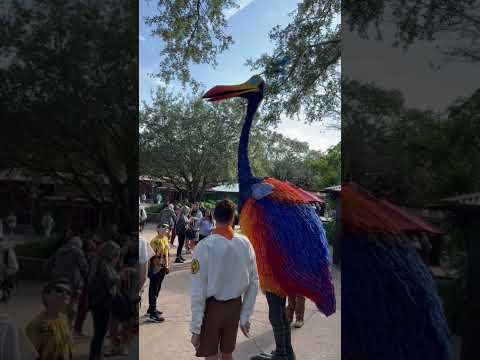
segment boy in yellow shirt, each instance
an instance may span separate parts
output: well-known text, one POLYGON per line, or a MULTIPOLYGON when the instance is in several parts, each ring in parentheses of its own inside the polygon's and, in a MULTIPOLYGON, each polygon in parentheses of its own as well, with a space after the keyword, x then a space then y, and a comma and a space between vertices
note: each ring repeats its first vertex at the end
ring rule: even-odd
POLYGON ((56 280, 47 284, 42 291, 42 299, 46 310, 35 317, 28 325, 26 329, 27 336, 39 354, 38 360, 68 360, 72 359, 73 345, 73 341, 71 329, 67 318, 64 313, 71 300, 72 291, 67 281, 60 280, 56 280))
POLYGON ((150 280, 149 287, 149 306, 147 313, 151 321, 156 322, 163 322, 164 318, 160 316, 163 313, 157 310, 157 304, 156 304, 160 289, 165 275, 169 273, 169 266, 170 228, 168 224, 162 224, 157 227, 157 235, 149 242, 156 255, 152 257, 149 264, 148 276, 150 280))
POLYGON ((170 228, 168 224, 161 224, 157 226, 157 235, 149 242, 156 255, 160 255, 165 254, 168 262, 168 257, 170 246, 169 240, 170 236, 170 228))

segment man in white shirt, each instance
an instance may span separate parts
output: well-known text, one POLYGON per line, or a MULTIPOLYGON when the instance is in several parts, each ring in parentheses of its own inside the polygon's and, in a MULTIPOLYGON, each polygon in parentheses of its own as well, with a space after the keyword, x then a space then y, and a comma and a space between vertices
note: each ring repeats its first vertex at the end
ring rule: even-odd
POLYGON ((253 311, 259 286, 259 282, 254 251, 252 246, 246 237, 234 233, 232 228, 235 212, 235 204, 227 199, 218 203, 213 214, 218 225, 213 234, 205 238, 197 246, 193 255, 191 268, 192 276, 191 303, 192 319, 191 323, 192 343, 196 350, 196 357, 204 357, 208 360, 218 359, 218 350, 220 349, 222 360, 233 360, 232 354, 235 348, 237 333, 239 324, 244 335, 248 337, 250 325, 249 321, 253 311))
POLYGON ((149 260, 154 256, 154 252, 150 245, 146 240, 139 236, 139 273, 140 281, 139 288, 140 294, 142 293, 144 284, 145 284, 147 276, 149 260))
MULTIPOLYGON (((139 287, 140 297, 143 291, 143 287, 146 281, 149 261, 154 254, 154 252, 149 243, 139 235, 139 283, 140 281, 139 287)), ((128 360, 138 360, 139 356, 139 344, 138 331, 131 343, 132 345, 130 346, 128 360)))

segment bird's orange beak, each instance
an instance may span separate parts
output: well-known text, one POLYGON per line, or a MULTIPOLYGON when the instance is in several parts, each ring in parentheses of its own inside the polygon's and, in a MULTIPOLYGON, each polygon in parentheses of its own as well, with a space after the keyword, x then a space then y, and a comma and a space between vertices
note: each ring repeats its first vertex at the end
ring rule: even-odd
POLYGON ((259 91, 258 87, 253 85, 248 82, 238 85, 229 85, 231 86, 223 85, 219 85, 212 88, 203 95, 203 98, 209 101, 217 101, 234 97, 242 96, 240 95, 251 92, 259 91))

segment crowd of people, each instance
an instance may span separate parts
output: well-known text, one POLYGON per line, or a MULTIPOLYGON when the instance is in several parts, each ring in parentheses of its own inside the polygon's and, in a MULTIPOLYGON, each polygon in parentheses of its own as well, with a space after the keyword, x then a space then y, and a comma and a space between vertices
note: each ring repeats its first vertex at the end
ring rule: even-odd
MULTIPOLYGON (((89 360, 97 360, 110 356, 127 356, 134 339, 138 334, 140 301, 144 285, 149 278, 147 320, 158 323, 164 322, 163 312, 156 307, 165 276, 169 274, 172 263, 182 264, 187 254, 192 254, 191 269, 193 281, 192 286, 192 343, 198 356, 209 358, 215 349, 220 349, 225 359, 229 359, 234 350, 238 325, 247 337, 249 330, 249 319, 252 313, 258 288, 258 277, 256 273, 255 254, 247 239, 234 231, 238 217, 235 206, 231 201, 225 200, 218 203, 214 210, 202 208, 197 202, 189 206, 169 203, 160 211, 155 235, 150 239, 144 239, 136 234, 129 236, 120 234, 115 225, 106 233, 86 232, 78 235, 68 228, 61 238, 62 244, 48 260, 44 268, 51 280, 42 288, 41 297, 44 309, 29 322, 25 330, 26 336, 35 349, 40 360, 54 359, 71 360, 75 353, 74 341, 88 341, 89 337, 83 334, 84 325, 89 312, 93 320, 93 335, 90 339, 89 350, 89 360), (228 326, 218 330, 218 316, 223 317, 228 326), (226 330, 229 335, 221 340, 213 334, 226 330), (232 262, 232 254, 245 254, 232 262), (176 253, 170 260, 170 250, 176 247, 176 253), (219 271, 225 261, 224 268, 231 267, 231 271, 219 271), (208 287, 203 289, 207 277, 208 287), (228 243, 231 248, 221 248, 228 243), (216 272, 207 270, 216 267, 216 272), (243 296, 243 303, 237 300, 243 296)), ((19 266, 13 249, 2 248, 3 234, 0 238, 0 265, 5 278, 0 278, 2 282, 18 271, 19 266)), ((286 308, 287 320, 292 323, 296 316, 295 327, 302 327, 305 308, 305 297, 290 297, 286 308)), ((48 212, 42 220, 44 235, 49 237, 55 221, 48 212)), ((141 234, 147 219, 146 212, 139 211, 139 233, 141 234)), ((14 227, 10 218, 8 232, 14 232, 14 227)))
MULTIPOLYGON (((250 327, 250 318, 252 314, 259 286, 254 250, 247 238, 234 231, 237 216, 235 203, 225 200, 217 203, 214 211, 200 208, 199 203, 191 206, 167 204, 160 214, 155 236, 151 239, 140 239, 140 256, 144 265, 141 276, 141 288, 148 277, 149 281, 147 317, 151 321, 160 323, 165 321, 162 311, 157 310, 157 303, 163 280, 170 271, 169 253, 177 238, 178 245, 174 263, 184 263, 183 248, 186 247, 185 253, 192 252, 191 271, 192 275, 191 302, 192 319, 191 323, 192 341, 197 357, 204 357, 208 360, 215 359, 231 359, 235 348, 238 327, 248 338, 250 327)), ((285 321, 298 328, 304 325, 305 300, 304 296, 292 296, 288 298, 288 305, 281 309, 272 309, 276 316, 271 317, 272 325, 279 321, 285 321)), ((278 359, 283 358, 282 351, 288 354, 293 353, 289 337, 278 341, 276 352, 278 359)), ((258 359, 275 358, 273 353, 261 355, 258 359)))
MULTIPOLYGON (((182 263, 187 260, 182 255, 190 254, 198 243, 213 232, 215 225, 211 211, 207 209, 201 209, 198 203, 195 203, 190 207, 186 205, 175 205, 169 202, 159 214, 159 222, 156 229, 157 233, 153 238, 146 242, 148 250, 140 250, 141 253, 150 254, 147 265, 145 278, 149 279, 148 299, 149 303, 147 314, 150 321, 159 323, 164 321, 163 313, 157 309, 157 301, 163 280, 170 270, 170 258, 169 260, 170 249, 175 247, 175 238, 178 242, 174 263, 182 263)), ((140 222, 144 215, 140 214, 140 222)))
POLYGON ((51 280, 42 290, 43 311, 31 320, 26 329, 26 334, 38 353, 38 360, 60 359, 65 360, 72 358, 74 351, 74 338, 80 341, 89 339, 83 333, 83 327, 89 311, 93 320, 93 335, 90 341, 89 360, 98 360, 108 356, 127 355, 134 338, 138 333, 139 282, 138 265, 139 255, 137 241, 137 235, 129 236, 119 234, 113 225, 109 235, 87 234, 82 236, 68 232, 65 236, 64 243, 47 262, 45 268, 51 280), (109 334, 109 343, 105 344, 106 335, 109 334))

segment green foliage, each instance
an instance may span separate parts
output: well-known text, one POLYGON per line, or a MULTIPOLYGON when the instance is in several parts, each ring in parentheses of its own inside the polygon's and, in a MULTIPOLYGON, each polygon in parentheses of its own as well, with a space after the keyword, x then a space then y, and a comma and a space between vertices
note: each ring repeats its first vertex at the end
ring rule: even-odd
POLYGON ((448 46, 439 49, 450 55, 462 57, 468 60, 475 61, 480 61, 480 4, 474 0, 430 0, 414 1, 392 0, 360 1, 348 0, 342 2, 342 15, 346 23, 352 31, 356 31, 366 38, 371 27, 375 28, 378 38, 381 39, 383 35, 382 26, 390 29, 390 22, 396 27, 394 46, 400 45, 407 47, 419 40, 433 41, 442 35, 456 35, 456 41, 449 41, 448 46))
MULTIPOLYGON (((237 182, 237 154, 238 142, 245 106, 243 101, 224 102, 212 105, 198 98, 183 98, 159 88, 152 105, 145 104, 140 113, 140 173, 165 179, 164 183, 175 187, 178 191, 186 193, 191 202, 199 200, 207 189, 218 185, 237 182)), ((255 175, 261 177, 271 176, 281 180, 289 181, 310 190, 318 191, 327 186, 336 185, 340 182, 340 144, 323 153, 310 150, 307 143, 287 138, 271 129, 264 121, 259 115, 252 130, 250 148, 250 157, 255 175)))
POLYGON ((470 98, 460 100, 450 107, 446 115, 406 108, 402 94, 398 91, 383 90, 371 84, 363 84, 353 81, 345 81, 343 88, 342 105, 345 115, 342 119, 342 142, 349 151, 343 155, 342 166, 345 177, 359 182, 368 189, 399 203, 414 206, 421 206, 458 193, 475 192, 480 190, 480 138, 479 117, 480 91, 476 91, 470 98))
POLYGON ((197 201, 207 189, 223 183, 235 182, 236 176, 235 166, 240 120, 243 115, 241 106, 235 102, 224 102, 213 106, 201 99, 195 98, 186 99, 169 93, 162 89, 158 89, 156 96, 152 105, 145 104, 140 113, 140 168, 142 173, 157 177, 164 178, 166 182, 180 191, 186 193, 190 201, 197 201))
POLYGON ((120 223, 131 230, 135 230, 138 172, 137 145, 137 124, 132 115, 136 108, 137 89, 132 77, 139 73, 135 59, 138 51, 136 29, 125 25, 137 21, 129 3, 110 0, 99 2, 83 2, 35 0, 30 2, 12 1, 5 15, 0 17, 0 35, 5 41, 0 42, 0 54, 3 59, 9 59, 0 66, 0 100, 3 122, 0 137, 2 148, 0 159, 5 167, 29 169, 31 172, 52 177, 74 187, 96 207, 102 207, 113 199, 123 216, 120 223))
POLYGON ((227 25, 224 11, 238 6, 235 0, 217 0, 213 1, 201 0, 157 0, 158 15, 147 17, 145 22, 153 28, 151 34, 160 38, 164 42, 159 70, 157 76, 168 82, 174 79, 180 80, 183 84, 190 83, 197 84, 191 76, 189 66, 193 64, 199 64, 206 63, 216 65, 216 56, 228 48, 233 42, 232 37, 224 33, 227 25))
POLYGON ((308 190, 315 191, 320 191, 326 187, 340 184, 340 173, 341 169, 340 156, 340 143, 324 152, 316 151, 309 148, 308 144, 297 140, 290 139, 265 127, 260 127, 253 132, 250 148, 253 169, 256 176, 263 177, 270 176, 284 181, 288 181, 308 190))
POLYGON ((17 256, 47 259, 53 255, 58 249, 61 246, 60 239, 56 238, 49 239, 42 239, 41 241, 29 242, 19 245, 15 246, 15 251, 17 256))
POLYGON ((161 210, 165 207, 162 205, 154 205, 152 206, 146 207, 145 210, 147 214, 157 214, 161 212, 161 210))
POLYGON ((336 234, 336 223, 335 221, 332 221, 324 223, 323 224, 326 234, 327 240, 329 244, 333 244, 336 234))
POLYGON ((268 86, 268 93, 263 109, 266 115, 266 120, 272 123, 280 122, 282 114, 292 118, 301 113, 305 114, 306 121, 311 122, 334 118, 338 125, 340 104, 340 74, 339 69, 341 52, 340 47, 340 12, 341 2, 337 0, 304 0, 298 4, 298 8, 293 14, 293 21, 284 28, 277 26, 270 33, 270 38, 275 47, 272 54, 264 54, 258 59, 248 61, 252 68, 264 70, 268 86))
MULTIPOLYGON (((273 54, 264 54, 258 59, 249 60, 252 69, 264 71, 268 85, 268 94, 264 106, 265 120, 270 123, 279 123, 282 114, 293 118, 303 111, 308 122, 320 121, 335 118, 335 125, 338 125, 340 94, 339 68, 340 54, 340 0, 302 0, 292 15, 292 22, 284 28, 274 27, 270 33, 270 37, 275 46, 273 54)), ((226 34, 227 23, 224 15, 225 11, 238 6, 236 0, 218 0, 214 1, 200 0, 157 0, 157 15, 146 18, 146 24, 150 25, 153 36, 158 36, 163 42, 164 46, 157 76, 167 83, 178 78, 184 85, 188 83, 198 90, 199 83, 191 77, 190 68, 191 64, 209 64, 216 65, 216 57, 233 43, 232 37, 226 34)))
POLYGON ((208 200, 200 203, 200 207, 203 207, 207 209, 213 210, 215 207, 218 201, 214 200, 208 200))

